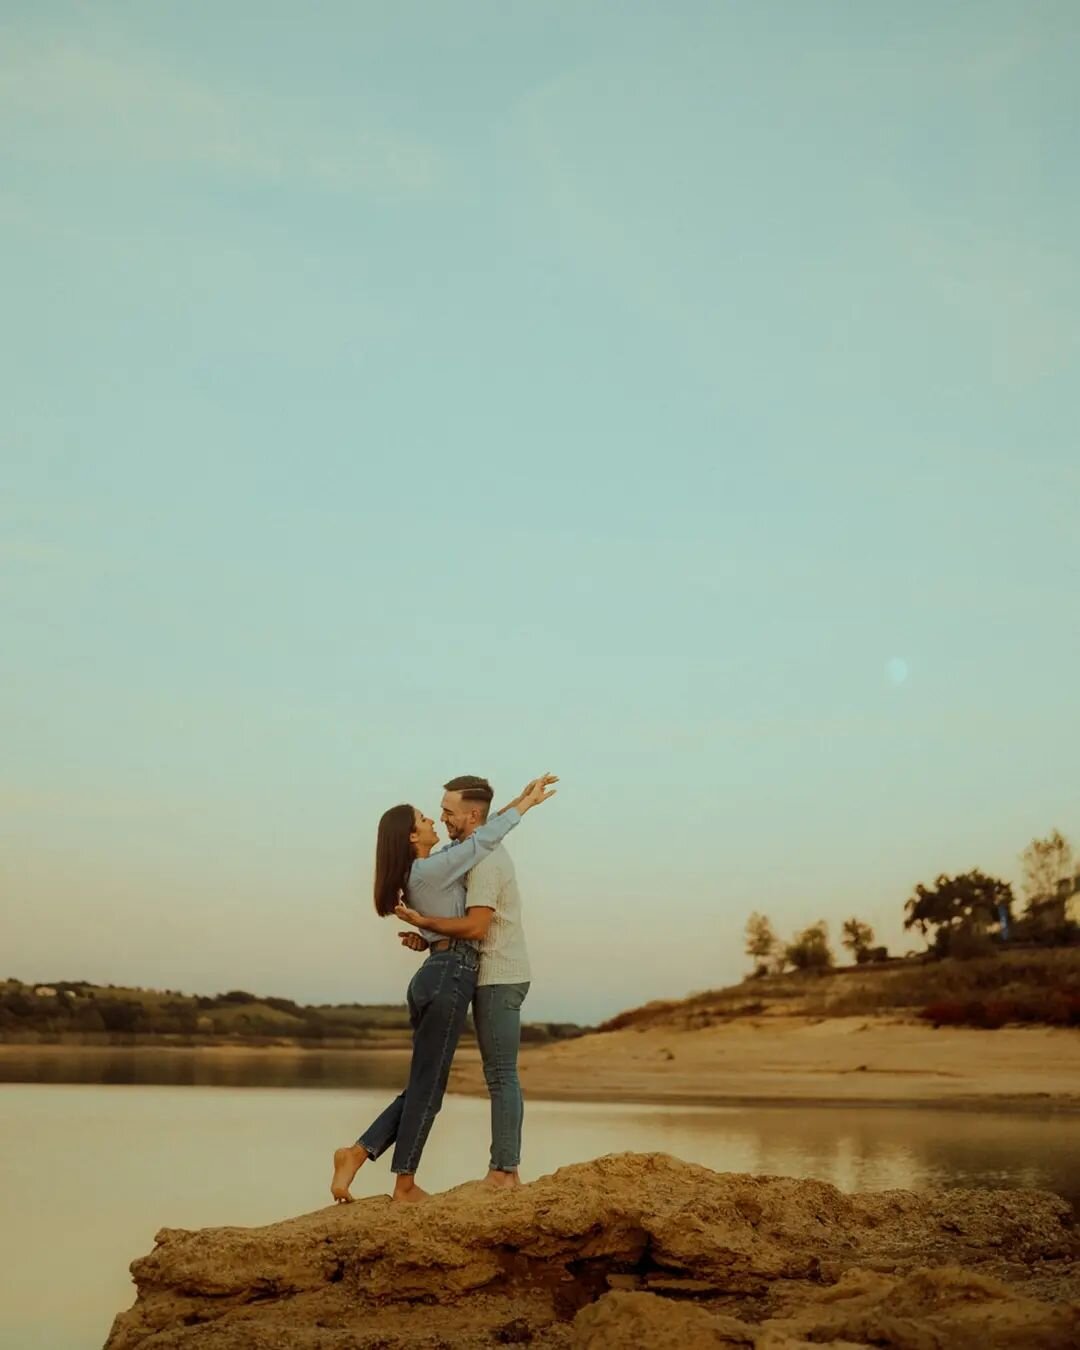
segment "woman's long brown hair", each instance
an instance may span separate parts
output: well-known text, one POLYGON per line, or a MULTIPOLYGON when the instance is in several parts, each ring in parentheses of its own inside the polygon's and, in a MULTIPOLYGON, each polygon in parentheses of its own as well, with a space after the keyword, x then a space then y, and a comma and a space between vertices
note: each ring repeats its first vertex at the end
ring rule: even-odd
POLYGON ((396 904, 405 897, 408 878, 415 855, 410 837, 415 829, 415 810, 411 805, 401 804, 387 810, 380 819, 377 836, 375 865, 374 898, 376 912, 383 917, 393 914, 396 904))

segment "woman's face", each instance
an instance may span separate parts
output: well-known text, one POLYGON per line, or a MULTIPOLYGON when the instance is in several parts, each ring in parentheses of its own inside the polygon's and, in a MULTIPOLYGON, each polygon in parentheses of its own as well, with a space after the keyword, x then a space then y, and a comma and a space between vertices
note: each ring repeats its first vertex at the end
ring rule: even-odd
POLYGON ((438 841, 438 835, 432 818, 425 816, 419 809, 415 809, 415 821, 414 830, 411 836, 412 842, 419 847, 433 847, 438 841))

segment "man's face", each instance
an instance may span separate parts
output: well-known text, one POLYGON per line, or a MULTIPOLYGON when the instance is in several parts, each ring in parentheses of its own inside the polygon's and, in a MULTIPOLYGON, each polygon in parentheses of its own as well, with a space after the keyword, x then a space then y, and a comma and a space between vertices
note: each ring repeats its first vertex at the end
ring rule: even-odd
POLYGON ((461 841, 471 834, 479 822, 479 811, 475 803, 463 801, 461 791, 445 791, 442 800, 441 819, 451 841, 461 841))

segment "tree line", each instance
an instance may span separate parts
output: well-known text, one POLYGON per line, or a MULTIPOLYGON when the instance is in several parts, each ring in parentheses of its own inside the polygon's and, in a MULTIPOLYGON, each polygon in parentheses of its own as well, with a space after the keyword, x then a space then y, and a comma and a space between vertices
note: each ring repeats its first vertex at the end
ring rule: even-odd
MULTIPOLYGON (((975 869, 952 877, 941 873, 930 887, 919 883, 904 905, 904 929, 919 931, 932 957, 972 957, 991 954, 1008 945, 1035 944, 1050 946, 1069 945, 1080 940, 1080 926, 1072 916, 1073 897, 1080 894, 1080 872, 1069 840, 1055 828, 1047 837, 1034 839, 1021 854, 1024 908, 1015 913, 1016 898, 1010 883, 975 869)), ((805 928, 786 943, 779 938, 767 917, 754 911, 746 923, 746 954, 755 962, 755 976, 794 970, 828 969, 836 963, 824 919, 805 928)), ((888 960, 887 948, 876 945, 872 927, 853 916, 842 924, 840 942, 857 964, 888 960)))
POLYGON ((189 996, 176 991, 157 992, 96 986, 84 981, 59 981, 50 985, 28 985, 12 978, 0 983, 0 1031, 34 1030, 53 1033, 183 1035, 241 1034, 251 1036, 288 1036, 315 1039, 362 1034, 370 1028, 397 1027, 407 1031, 407 1020, 399 1010, 374 1007, 315 1008, 302 1006, 287 998, 262 997, 238 989, 214 996, 189 996))
MULTIPOLYGON (((212 996, 188 995, 179 991, 97 986, 83 980, 28 984, 13 977, 0 981, 0 1041, 26 1033, 82 1039, 105 1037, 111 1041, 156 1036, 191 1039, 200 1043, 222 1038, 233 1040, 299 1039, 306 1042, 360 1041, 372 1044, 402 1040, 412 1034, 406 1005, 360 1004, 304 1006, 288 998, 258 995, 244 990, 232 990, 212 996)), ((522 1040, 536 1042, 580 1036, 584 1029, 574 1023, 536 1022, 522 1026, 522 1040)))

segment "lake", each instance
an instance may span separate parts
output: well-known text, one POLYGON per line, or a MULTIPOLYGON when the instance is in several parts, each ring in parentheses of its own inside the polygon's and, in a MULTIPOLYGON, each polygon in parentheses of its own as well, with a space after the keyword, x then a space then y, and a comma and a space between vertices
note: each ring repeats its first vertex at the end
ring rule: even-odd
MULTIPOLYGON (((327 1200, 332 1148, 355 1137, 384 1105, 401 1075, 400 1057, 311 1051, 297 1053, 129 1050, 0 1050, 0 1345, 19 1350, 88 1350, 102 1345, 114 1314, 134 1300, 127 1264, 151 1249, 157 1228, 264 1224, 321 1207, 327 1200)), ((1074 1116, 917 1109, 784 1106, 698 1109, 531 1101, 527 1106, 525 1180, 574 1162, 617 1151, 662 1151, 718 1170, 819 1177, 844 1189, 1024 1186, 1046 1188, 1080 1201, 1080 1119, 1074 1116)), ((426 1188, 440 1190, 481 1174, 486 1166, 487 1102, 451 1096, 435 1125, 420 1176, 426 1188)), ((390 1190, 386 1159, 362 1168, 353 1191, 358 1197, 390 1190)))

